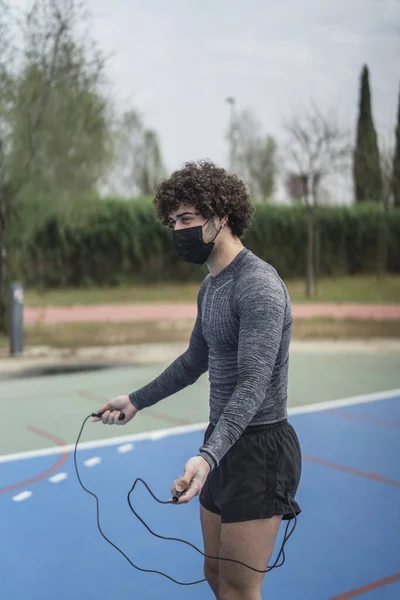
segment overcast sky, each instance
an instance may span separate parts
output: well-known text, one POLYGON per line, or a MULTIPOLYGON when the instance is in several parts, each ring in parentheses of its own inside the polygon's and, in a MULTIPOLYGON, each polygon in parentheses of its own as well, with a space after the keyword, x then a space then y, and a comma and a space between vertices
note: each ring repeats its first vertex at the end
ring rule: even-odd
POLYGON ((224 139, 229 117, 229 108, 224 99, 230 94, 236 97, 238 108, 251 108, 264 125, 265 130, 279 137, 282 132, 282 120, 313 99, 323 109, 336 106, 343 123, 354 127, 357 110, 359 75, 363 63, 367 63, 370 69, 374 116, 378 128, 386 131, 394 125, 400 82, 400 0, 280 0, 146 0, 89 0, 96 19, 94 34, 104 50, 113 54, 109 64, 109 72, 114 88, 114 92, 121 102, 130 103, 142 111, 147 124, 158 129, 168 169, 177 168, 184 160, 208 157, 222 164, 227 163, 227 147, 224 139))

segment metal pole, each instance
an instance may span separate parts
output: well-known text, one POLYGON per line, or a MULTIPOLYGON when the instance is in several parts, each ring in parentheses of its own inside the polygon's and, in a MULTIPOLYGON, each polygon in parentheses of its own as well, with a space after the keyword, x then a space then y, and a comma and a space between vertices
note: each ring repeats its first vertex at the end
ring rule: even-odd
POLYGON ((24 295, 24 291, 23 284, 19 282, 14 282, 10 284, 9 293, 9 306, 10 340, 10 354, 13 355, 23 353, 24 342, 23 333, 23 317, 24 295))

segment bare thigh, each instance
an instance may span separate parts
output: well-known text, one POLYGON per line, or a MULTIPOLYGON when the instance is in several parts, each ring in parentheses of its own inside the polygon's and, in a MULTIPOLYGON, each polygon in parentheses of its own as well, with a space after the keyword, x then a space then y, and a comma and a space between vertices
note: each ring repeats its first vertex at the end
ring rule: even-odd
MULTIPOLYGON (((204 552, 207 556, 218 557, 219 553, 221 530, 221 517, 207 510, 200 504, 200 515, 204 546, 204 552)), ((219 560, 215 560, 205 559, 205 570, 216 574, 218 579, 219 560)))
MULTIPOLYGON (((223 523, 221 529, 221 535, 219 552, 221 557, 238 560, 260 570, 266 570, 273 552, 277 534, 282 517, 276 516, 268 519, 257 520, 234 523, 223 523)), ((251 570, 243 566, 224 561, 219 561, 219 588, 221 593, 231 590, 244 591, 244 598, 246 593, 260 591, 265 575, 251 570)))

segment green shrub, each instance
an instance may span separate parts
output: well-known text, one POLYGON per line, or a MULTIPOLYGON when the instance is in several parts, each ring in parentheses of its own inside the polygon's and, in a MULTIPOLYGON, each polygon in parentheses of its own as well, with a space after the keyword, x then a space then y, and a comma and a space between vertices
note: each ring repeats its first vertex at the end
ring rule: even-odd
MULTIPOLYGON (((171 231, 161 226, 155 219, 151 199, 144 199, 128 201, 110 199, 101 201, 77 223, 63 222, 60 217, 47 220, 22 251, 21 271, 27 285, 49 287, 111 285, 130 282, 179 281, 200 281, 207 271, 206 267, 195 268, 179 259, 173 247, 171 231)), ((321 207, 316 212, 316 222, 320 242, 319 271, 321 275, 371 273, 377 272, 379 236, 381 225, 381 211, 379 205, 362 205, 350 207, 321 207)), ((305 272, 307 239, 307 215, 304 207, 257 204, 252 226, 243 240, 246 246, 275 267, 283 278, 303 277, 305 272)), ((390 272, 400 272, 400 209, 391 211, 388 224, 388 268, 390 272)))

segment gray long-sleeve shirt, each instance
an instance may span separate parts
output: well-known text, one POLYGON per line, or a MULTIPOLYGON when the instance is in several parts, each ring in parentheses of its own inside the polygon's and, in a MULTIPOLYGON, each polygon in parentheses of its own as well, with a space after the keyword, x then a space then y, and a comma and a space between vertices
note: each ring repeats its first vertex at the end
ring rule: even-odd
POLYGON ((188 349, 154 380, 142 388, 130 394, 131 401, 138 410, 148 407, 194 383, 208 369, 210 382, 209 415, 210 423, 216 427, 206 444, 198 451, 214 469, 229 449, 238 439, 248 425, 268 424, 278 422, 286 418, 289 351, 292 326, 291 303, 285 286, 274 268, 244 247, 233 261, 215 277, 207 275, 200 288, 197 302, 198 312, 188 349))

